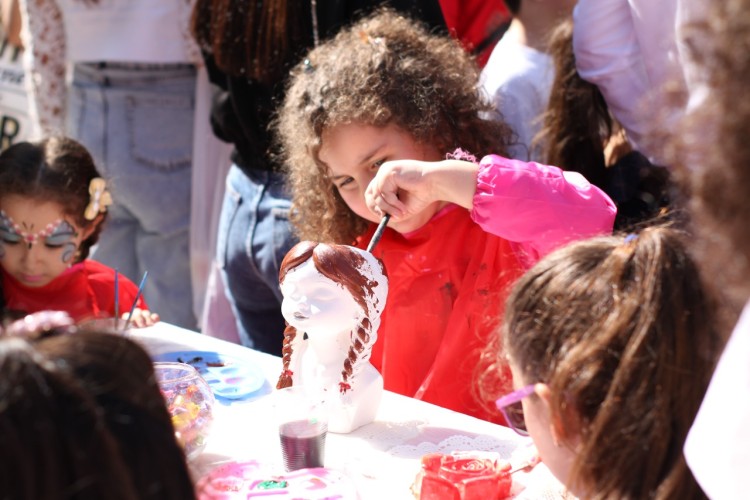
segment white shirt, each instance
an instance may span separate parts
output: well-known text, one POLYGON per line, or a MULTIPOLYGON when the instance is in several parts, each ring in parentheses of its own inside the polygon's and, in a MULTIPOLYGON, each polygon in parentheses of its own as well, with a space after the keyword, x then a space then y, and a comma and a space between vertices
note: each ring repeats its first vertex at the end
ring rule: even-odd
POLYGON ((685 453, 688 464, 700 486, 711 499, 744 499, 748 497, 747 477, 750 472, 750 301, 739 320, 716 368, 700 409, 686 441, 685 453))
POLYGON ((657 152, 648 141, 655 124, 661 124, 660 129, 668 129, 682 114, 683 109, 667 100, 665 84, 678 92, 694 88, 691 78, 700 80, 699 75, 691 74, 686 60, 685 47, 680 41, 684 26, 698 14, 705 2, 700 0, 579 0, 574 10, 574 48, 577 70, 582 78, 598 86, 615 118, 621 123, 634 146, 655 162, 660 163, 657 152))
POLYGON ((514 159, 543 162, 540 148, 531 149, 532 140, 542 126, 541 114, 546 110, 554 77, 554 70, 552 58, 548 55, 504 37, 495 47, 480 77, 480 84, 491 100, 503 119, 516 133, 519 144, 510 146, 509 156, 514 159))

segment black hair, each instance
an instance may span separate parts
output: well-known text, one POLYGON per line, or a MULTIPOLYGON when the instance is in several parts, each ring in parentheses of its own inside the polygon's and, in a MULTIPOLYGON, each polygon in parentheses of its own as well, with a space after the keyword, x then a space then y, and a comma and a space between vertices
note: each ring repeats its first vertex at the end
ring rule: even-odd
POLYGON ((521 0, 504 0, 507 7, 511 13, 511 14, 515 16, 519 13, 521 4, 521 0))
POLYGON ((65 214, 73 218, 78 226, 85 229, 94 224, 95 228, 89 237, 82 241, 73 263, 81 262, 87 258, 91 247, 97 242, 106 213, 101 213, 93 220, 87 220, 84 214, 91 199, 89 191, 91 180, 101 176, 97 170, 93 158, 83 145, 72 139, 65 137, 51 137, 38 142, 22 142, 9 147, 0 154, 0 199, 9 195, 18 195, 39 200, 58 202, 65 214))

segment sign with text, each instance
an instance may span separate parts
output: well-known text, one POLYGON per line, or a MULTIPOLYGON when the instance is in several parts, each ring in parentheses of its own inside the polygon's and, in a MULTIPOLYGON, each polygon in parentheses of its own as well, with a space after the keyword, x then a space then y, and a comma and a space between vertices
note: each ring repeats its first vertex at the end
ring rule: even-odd
POLYGON ((0 151, 15 143, 25 140, 30 132, 31 125, 28 113, 28 100, 24 82, 25 77, 21 61, 22 50, 8 43, 4 38, 0 44, 0 151))

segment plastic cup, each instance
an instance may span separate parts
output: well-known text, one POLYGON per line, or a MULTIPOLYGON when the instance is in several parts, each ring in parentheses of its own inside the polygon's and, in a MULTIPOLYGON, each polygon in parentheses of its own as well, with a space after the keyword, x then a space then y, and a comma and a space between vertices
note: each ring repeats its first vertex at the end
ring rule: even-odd
POLYGON ((188 459, 192 459, 198 456, 206 446, 213 419, 214 396, 209 386, 193 366, 184 363, 168 362, 158 362, 153 364, 156 378, 163 395, 175 429, 175 436, 184 449, 188 459))
POLYGON ((328 421, 324 401, 313 393, 306 391, 304 387, 295 386, 279 390, 274 393, 274 406, 276 414, 281 448, 285 469, 288 472, 306 468, 324 467, 325 445, 328 426, 328 421))

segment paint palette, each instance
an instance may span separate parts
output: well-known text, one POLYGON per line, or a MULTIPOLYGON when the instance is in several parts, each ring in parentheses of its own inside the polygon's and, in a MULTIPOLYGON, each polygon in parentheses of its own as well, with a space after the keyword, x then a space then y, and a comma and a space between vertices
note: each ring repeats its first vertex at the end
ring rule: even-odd
POLYGON ((178 351, 160 354, 154 357, 154 361, 168 361, 185 363, 193 366, 208 383, 217 399, 225 398, 231 400, 245 399, 259 395, 266 384, 264 374, 256 365, 246 360, 208 351, 178 351))

